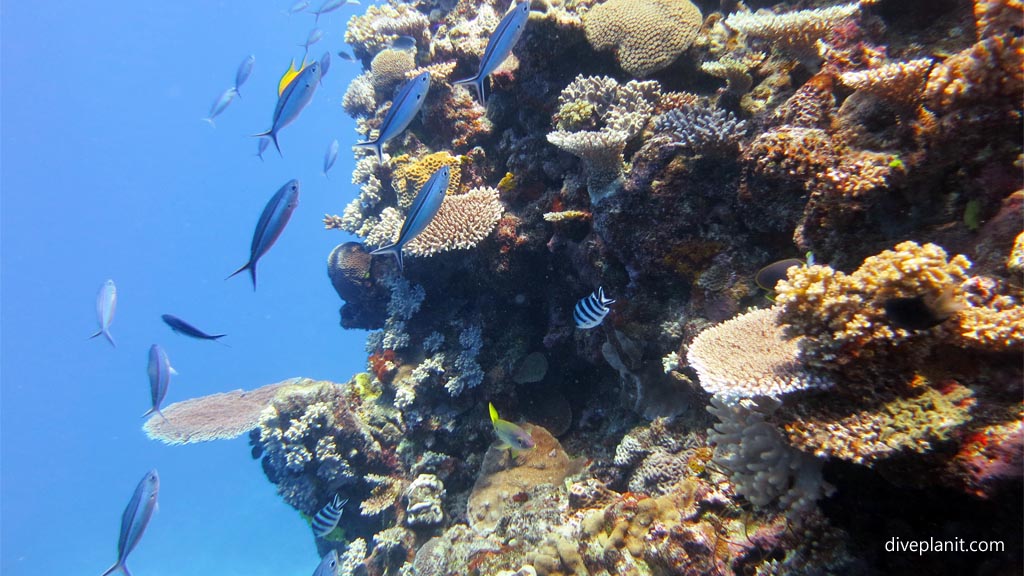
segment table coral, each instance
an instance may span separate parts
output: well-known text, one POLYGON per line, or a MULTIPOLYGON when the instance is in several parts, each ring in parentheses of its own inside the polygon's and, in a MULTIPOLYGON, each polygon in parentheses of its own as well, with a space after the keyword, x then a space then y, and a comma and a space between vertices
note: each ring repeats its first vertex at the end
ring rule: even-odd
POLYGON ((934 62, 931 58, 922 58, 904 62, 893 62, 880 67, 867 70, 846 72, 839 77, 842 83, 851 88, 871 93, 893 103, 906 107, 919 104, 923 98, 925 85, 934 62))
POLYGON ((830 33, 844 21, 859 14, 860 7, 857 2, 817 9, 799 10, 781 14, 762 11, 756 13, 744 12, 733 12, 724 21, 725 26, 749 37, 763 39, 774 47, 794 52, 798 55, 816 54, 815 43, 830 33))
POLYGON ((593 48, 597 50, 614 49, 620 66, 634 77, 644 77, 671 65, 694 41, 703 21, 700 11, 690 0, 608 0, 587 12, 582 18, 587 38, 593 48))

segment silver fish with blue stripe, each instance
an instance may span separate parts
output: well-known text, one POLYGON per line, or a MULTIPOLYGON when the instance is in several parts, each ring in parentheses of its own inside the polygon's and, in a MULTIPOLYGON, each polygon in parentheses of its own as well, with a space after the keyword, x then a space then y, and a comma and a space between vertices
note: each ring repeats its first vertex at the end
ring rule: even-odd
POLYGON ((116 345, 109 330, 115 313, 117 300, 117 290, 113 280, 107 279, 101 287, 97 295, 96 306, 97 320, 100 326, 99 330, 90 336, 90 339, 103 335, 116 349, 116 345))
POLYGON ((252 136, 257 137, 269 136, 280 154, 281 152, 277 137, 279 131, 294 121, 311 100, 319 83, 320 75, 320 66, 319 62, 314 61, 301 70, 280 93, 273 115, 271 128, 264 132, 252 136))
POLYGON ((321 87, 323 78, 327 75, 331 65, 331 55, 330 51, 326 51, 321 57, 319 61, 320 67, 320 81, 321 87))
POLYGON ((605 297, 602 286, 597 291, 587 297, 579 300, 574 309, 574 320, 577 327, 583 329, 591 329, 601 324, 603 320, 610 311, 608 306, 616 301, 605 297))
POLYGON ((339 521, 343 513, 343 508, 349 499, 343 499, 336 493, 333 500, 322 508, 314 517, 312 521, 312 527, 315 535, 319 538, 323 538, 337 527, 339 521))
POLYGON ((503 18, 489 39, 488 43, 479 65, 478 73, 471 77, 453 82, 454 85, 469 84, 475 88, 482 105, 486 107, 486 97, 484 89, 484 79, 496 70, 504 61, 508 57, 524 30, 529 17, 530 7, 530 0, 517 3, 503 18))
POLYGON ((325 154, 323 169, 323 175, 329 178, 328 173, 334 164, 337 158, 339 150, 339 143, 337 139, 334 139, 330 144, 325 154))
POLYGON ((118 545, 118 555, 116 563, 104 572, 101 576, 107 576, 119 570, 127 576, 132 576, 126 565, 127 557, 139 542, 149 522, 156 507, 160 483, 157 470, 151 469, 142 479, 137 486, 130 501, 123 512, 118 545))
POLYGON ((327 554, 323 556, 322 560, 313 574, 313 576, 337 576, 337 574, 339 559, 337 551, 332 549, 327 554))
POLYGON ((248 269, 252 279, 254 290, 256 289, 256 265, 260 258, 272 247, 283 231, 298 204, 299 198, 299 181, 291 180, 279 189, 265 207, 254 231, 250 249, 250 257, 247 263, 231 274, 228 279, 248 269))
POLYGON ((207 117, 202 119, 213 127, 215 127, 214 119, 224 111, 238 94, 237 90, 233 87, 230 87, 223 92, 213 104, 207 117))
POLYGON ((429 72, 423 72, 403 85, 397 94, 381 125, 376 139, 356 143, 355 147, 372 147, 375 151, 379 162, 383 163, 382 156, 382 148, 384 143, 398 135, 409 125, 418 113, 425 101, 430 85, 431 77, 429 72))
POLYGON ((241 97, 240 88, 248 79, 252 73, 255 61, 255 55, 249 55, 239 66, 236 72, 235 86, 235 90, 238 96, 241 97))
POLYGON ((160 406, 166 396, 169 385, 171 373, 176 373, 172 367, 165 351, 159 345, 155 344, 150 347, 147 369, 150 383, 152 407, 141 416, 146 417, 155 412, 163 418, 160 406))
POLYGON ((450 181, 450 167, 446 165, 434 172, 418 193, 411 206, 399 233, 397 241, 390 245, 379 248, 369 253, 372 255, 391 254, 395 256, 400 271, 404 270, 402 250, 405 246, 425 229, 433 219, 444 200, 450 181))

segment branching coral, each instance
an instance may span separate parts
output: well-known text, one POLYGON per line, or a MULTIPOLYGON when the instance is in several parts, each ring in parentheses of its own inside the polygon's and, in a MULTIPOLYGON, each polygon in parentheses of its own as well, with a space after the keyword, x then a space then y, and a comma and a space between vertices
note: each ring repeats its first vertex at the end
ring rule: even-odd
POLYGON ((736 12, 728 16, 724 21, 725 26, 749 37, 767 40, 774 47, 794 52, 798 55, 815 54, 815 43, 826 36, 840 24, 859 13, 859 4, 854 3, 818 9, 800 10, 782 14, 776 14, 768 12, 736 12))
POLYGON ((967 49, 937 64, 931 69, 925 89, 925 99, 931 109, 938 111, 956 110, 993 99, 1004 100, 1019 107, 1019 97, 1024 88, 1024 38, 996 36, 984 39, 967 49))
POLYGON ((473 324, 462 330, 459 335, 459 342, 460 350, 454 361, 454 369, 452 374, 445 383, 445 387, 452 396, 458 396, 464 389, 477 387, 483 380, 484 374, 477 360, 483 346, 482 333, 482 327, 478 324, 473 324))
POLYGON ((759 52, 753 52, 738 57, 730 55, 725 55, 714 61, 701 62, 701 70, 712 76, 726 80, 726 91, 736 95, 741 95, 749 91, 753 84, 753 78, 749 72, 758 67, 764 61, 766 54, 759 52))
POLYGON ((443 166, 448 166, 450 170, 449 186, 446 192, 449 195, 457 194, 460 188, 462 159, 453 155, 447 151, 441 151, 418 158, 413 158, 407 155, 398 156, 392 159, 395 168, 392 177, 392 185, 398 196, 398 207, 403 210, 407 210, 423 186, 435 172, 443 166))
POLYGON ((583 21, 587 39, 595 50, 614 49, 620 66, 634 77, 647 76, 672 64, 694 41, 703 21, 700 11, 690 0, 608 0, 592 9, 584 15, 583 21))
POLYGON ((404 485, 401 478, 371 473, 362 477, 373 486, 371 495, 360 503, 360 513, 364 516, 375 516, 395 506, 402 493, 404 485))
POLYGON ((451 250, 472 248, 489 235, 495 228, 503 212, 503 207, 497 191, 493 188, 476 188, 463 194, 447 195, 434 218, 423 232, 405 246, 405 250, 408 254, 416 256, 428 256, 451 250))
POLYGON ((836 165, 838 158, 836 145, 825 131, 818 129, 783 126, 759 134, 744 150, 741 159, 752 167, 754 173, 761 176, 779 179, 793 179, 807 183, 819 178, 836 165))
POLYGON ((352 46, 356 57, 364 58, 375 54, 400 36, 410 36, 425 44, 429 44, 429 18, 408 4, 382 5, 369 5, 364 14, 352 16, 348 23, 345 34, 345 42, 352 46))
POLYGON ((746 129, 746 123, 737 119, 732 113, 721 109, 696 106, 686 106, 681 109, 673 109, 656 118, 653 129, 658 132, 664 132, 672 137, 674 145, 698 154, 710 156, 723 155, 736 152, 746 129))
POLYGON ((845 85, 854 89, 870 93, 895 104, 907 107, 920 103, 929 73, 934 63, 929 57, 903 62, 896 62, 868 70, 843 73, 840 78, 845 85))
POLYGON ((772 116, 773 123, 786 125, 799 128, 828 129, 835 109, 835 99, 833 95, 833 82, 831 76, 825 73, 819 73, 808 80, 797 91, 775 110, 772 116))
POLYGON ((980 39, 992 36, 1001 35, 1010 32, 1015 28, 1019 30, 1024 19, 1024 3, 1019 0, 974 0, 974 12, 978 37, 980 39))

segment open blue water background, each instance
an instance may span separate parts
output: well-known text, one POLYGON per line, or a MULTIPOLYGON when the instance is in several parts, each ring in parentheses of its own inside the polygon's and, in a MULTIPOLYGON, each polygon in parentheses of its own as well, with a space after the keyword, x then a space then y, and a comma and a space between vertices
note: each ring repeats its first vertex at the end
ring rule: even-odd
MULTIPOLYGON (((137 482, 151 466, 161 474, 160 508, 128 564, 135 576, 311 575, 318 561, 308 525, 279 499, 250 454, 246 439, 171 448, 145 438, 140 415, 148 408, 147 351, 152 343, 163 345, 177 371, 164 404, 235 388, 253 388, 297 375, 343 381, 363 367, 363 333, 342 331, 338 325, 339 300, 325 275, 325 256, 345 235, 321 227, 323 213, 339 213, 355 193, 349 181, 353 128, 339 102, 358 66, 334 58, 323 87, 297 122, 280 133, 284 159, 270 146, 263 164, 255 157, 256 133, 269 127, 279 77, 313 26, 313 15, 283 15, 289 3, 184 0, 138 3, 49 0, 42 2, 6 1, 2 3, 2 90, 0 157, 2 276, 0 427, 0 571, 5 576, 98 575, 114 562, 121 514, 137 482), (283 236, 260 263, 257 293, 246 275, 223 279, 246 261, 253 228, 268 198, 291 177, 302 182, 300 204, 283 236), (120 297, 112 331, 118 346, 87 337, 96 330, 95 296, 107 277, 116 281, 120 297), (250 53, 257 56, 254 74, 214 128, 200 121, 221 91, 233 84, 236 66, 250 53), (162 313, 173 313, 210 332, 228 332, 227 347, 174 334, 159 320, 162 313), (323 155, 332 137, 343 143, 330 182, 321 175, 323 155)), ((310 51, 314 57, 343 48, 343 29, 354 8, 346 7, 320 20, 326 37, 310 51)))

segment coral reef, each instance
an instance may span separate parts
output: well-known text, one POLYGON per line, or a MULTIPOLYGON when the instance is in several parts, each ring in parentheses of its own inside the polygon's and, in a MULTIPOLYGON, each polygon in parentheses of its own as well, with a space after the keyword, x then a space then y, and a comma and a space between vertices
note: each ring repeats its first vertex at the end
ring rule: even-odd
POLYGON ((736 12, 728 16, 723 22, 726 27, 749 37, 766 40, 773 48, 792 51, 800 55, 815 53, 815 43, 826 36, 844 21, 858 14, 861 8, 857 2, 817 9, 799 10, 782 14, 775 14, 768 12, 736 12))
POLYGON ((614 49, 618 62, 623 69, 634 77, 645 77, 672 64, 694 41, 703 21, 700 11, 690 0, 609 0, 596 6, 584 15, 583 23, 587 38, 595 50, 614 49))

